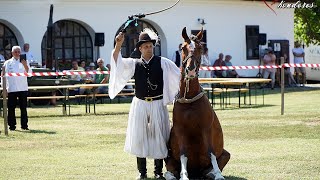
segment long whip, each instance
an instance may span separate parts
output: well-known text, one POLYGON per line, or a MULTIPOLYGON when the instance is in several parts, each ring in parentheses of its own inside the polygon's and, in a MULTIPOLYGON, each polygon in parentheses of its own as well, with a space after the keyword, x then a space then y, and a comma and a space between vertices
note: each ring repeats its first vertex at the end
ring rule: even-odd
POLYGON ((177 5, 180 1, 181 0, 177 0, 174 4, 169 7, 156 11, 148 13, 141 13, 129 16, 128 15, 128 19, 125 24, 123 29, 120 31, 125 33, 126 32, 126 28, 132 23, 130 22, 136 21, 135 26, 139 25, 137 23, 137 19, 140 19, 145 17, 146 16, 155 14, 163 12, 168 10, 172 8, 177 5))

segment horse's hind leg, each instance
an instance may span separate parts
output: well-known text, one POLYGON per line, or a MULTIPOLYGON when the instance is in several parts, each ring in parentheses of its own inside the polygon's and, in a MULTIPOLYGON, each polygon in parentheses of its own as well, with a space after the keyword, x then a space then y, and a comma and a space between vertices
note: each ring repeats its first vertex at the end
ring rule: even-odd
POLYGON ((211 158, 211 162, 213 167, 213 169, 206 175, 213 179, 218 180, 224 180, 224 178, 221 174, 221 172, 218 166, 217 160, 215 155, 211 152, 210 154, 211 158))
POLYGON ((223 150, 223 151, 221 155, 217 160, 219 169, 222 171, 223 169, 230 159, 230 155, 231 156, 229 152, 224 149, 223 150))

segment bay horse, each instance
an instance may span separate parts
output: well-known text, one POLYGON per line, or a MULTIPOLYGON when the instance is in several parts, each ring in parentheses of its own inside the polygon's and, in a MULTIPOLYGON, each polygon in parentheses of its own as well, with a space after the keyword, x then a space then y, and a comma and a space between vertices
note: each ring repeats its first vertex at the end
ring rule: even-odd
POLYGON ((183 180, 186 180, 190 178, 209 178, 217 180, 224 179, 221 172, 229 160, 231 155, 223 148, 224 145, 223 134, 221 126, 217 116, 213 110, 207 97, 201 87, 198 80, 198 74, 201 62, 201 56, 202 46, 201 41, 203 34, 203 28, 195 37, 194 35, 188 36, 186 32, 186 28, 183 28, 182 33, 184 40, 182 47, 182 60, 180 87, 180 92, 174 104, 173 113, 173 126, 170 133, 170 138, 168 144, 168 148, 169 152, 166 161, 167 172, 165 174, 165 178, 171 180, 179 178, 183 180))

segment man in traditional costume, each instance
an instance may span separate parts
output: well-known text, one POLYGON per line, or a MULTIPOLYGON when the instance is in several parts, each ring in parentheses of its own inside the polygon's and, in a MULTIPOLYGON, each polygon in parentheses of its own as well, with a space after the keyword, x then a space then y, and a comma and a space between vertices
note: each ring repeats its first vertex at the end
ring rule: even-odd
POLYGON ((163 159, 167 157, 168 151, 166 146, 169 139, 170 129, 169 114, 166 105, 172 103, 179 89, 180 71, 178 67, 170 60, 166 58, 154 55, 154 47, 159 37, 151 29, 144 29, 139 36, 139 40, 136 45, 136 49, 141 52, 141 56, 137 58, 122 58, 120 51, 124 38, 124 33, 120 32, 116 38, 116 44, 111 56, 111 68, 109 94, 111 99, 115 97, 123 88, 130 78, 134 77, 135 81, 135 96, 132 101, 130 110, 124 150, 127 152, 137 156, 137 165, 139 173, 138 179, 143 179, 147 178, 146 157, 154 159, 155 170, 154 173, 156 179, 164 179, 162 171, 163 165, 163 159))

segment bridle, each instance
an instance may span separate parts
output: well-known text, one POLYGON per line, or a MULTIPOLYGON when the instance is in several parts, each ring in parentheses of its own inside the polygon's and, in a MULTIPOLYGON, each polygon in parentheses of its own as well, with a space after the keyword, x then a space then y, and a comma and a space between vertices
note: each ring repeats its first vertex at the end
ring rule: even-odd
MULTIPOLYGON (((199 76, 199 69, 201 61, 201 57, 200 55, 198 59, 194 59, 195 58, 196 58, 194 54, 195 51, 201 49, 201 45, 198 44, 198 47, 191 47, 192 49, 191 51, 187 50, 188 52, 188 56, 186 56, 182 62, 183 67, 183 71, 181 72, 184 83, 185 81, 184 96, 181 98, 176 100, 181 103, 190 103, 195 101, 201 98, 204 94, 204 92, 202 88, 201 87, 201 92, 196 96, 190 99, 188 99, 187 100, 186 95, 189 91, 190 87, 190 80, 191 80, 199 76), (187 68, 186 65, 189 59, 191 59, 193 58, 193 69, 190 69, 190 64, 187 68), (193 70, 195 67, 196 75, 194 76, 188 76, 188 72, 193 70), (197 66, 197 62, 199 62, 198 64, 197 66)), ((196 42, 197 38, 196 40, 197 37, 192 38, 193 42, 196 42)), ((193 43, 190 43, 187 45, 191 45, 193 43)))

